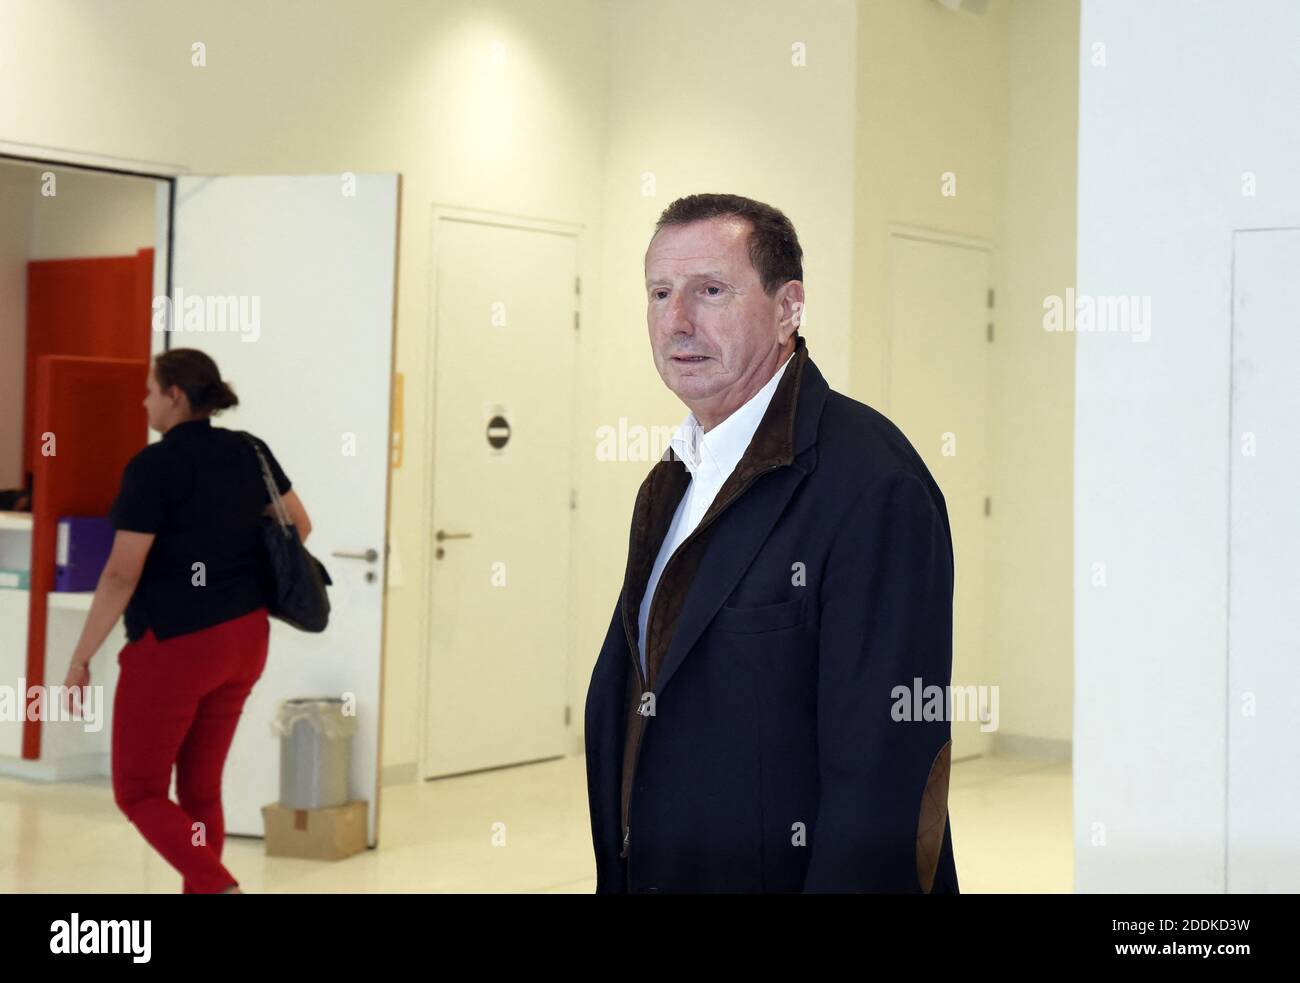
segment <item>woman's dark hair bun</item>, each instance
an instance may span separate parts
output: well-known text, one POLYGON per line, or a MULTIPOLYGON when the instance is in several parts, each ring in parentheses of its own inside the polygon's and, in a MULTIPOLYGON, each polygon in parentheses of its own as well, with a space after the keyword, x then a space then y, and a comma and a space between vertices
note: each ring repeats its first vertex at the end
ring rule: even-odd
POLYGON ((238 405, 238 399, 233 390, 226 381, 220 381, 206 390, 203 402, 204 409, 209 409, 214 413, 238 405))
POLYGON ((161 353, 154 358, 155 371, 160 389, 166 390, 174 385, 184 392, 194 413, 205 415, 218 412, 238 405, 239 399, 229 384, 221 379, 219 369, 209 355, 197 349, 179 348, 161 353))

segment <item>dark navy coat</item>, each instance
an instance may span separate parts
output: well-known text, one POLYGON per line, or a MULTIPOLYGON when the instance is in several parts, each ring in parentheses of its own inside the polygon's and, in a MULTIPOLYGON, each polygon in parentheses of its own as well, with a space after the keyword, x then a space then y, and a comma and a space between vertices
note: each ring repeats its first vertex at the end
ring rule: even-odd
POLYGON ((950 725, 947 719, 909 720, 913 685, 948 687, 951 677, 953 566, 951 538, 943 495, 906 437, 878 411, 830 390, 799 337, 796 352, 744 457, 695 531, 678 549, 659 583, 648 628, 650 680, 643 679, 636 648, 637 614, 649 569, 690 475, 670 451, 643 483, 634 515, 627 577, 591 678, 585 708, 586 767, 598 892, 958 892, 947 807, 950 725))

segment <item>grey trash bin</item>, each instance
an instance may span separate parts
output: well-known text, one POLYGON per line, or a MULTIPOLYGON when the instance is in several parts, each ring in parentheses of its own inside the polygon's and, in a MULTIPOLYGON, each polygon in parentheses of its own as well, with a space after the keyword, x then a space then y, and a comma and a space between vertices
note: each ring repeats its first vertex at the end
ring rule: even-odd
POLYGON ((356 716, 342 714, 344 702, 341 698, 307 698, 282 701, 271 728, 281 739, 280 772, 280 804, 292 809, 319 809, 339 806, 349 802, 350 743, 356 727, 356 716))

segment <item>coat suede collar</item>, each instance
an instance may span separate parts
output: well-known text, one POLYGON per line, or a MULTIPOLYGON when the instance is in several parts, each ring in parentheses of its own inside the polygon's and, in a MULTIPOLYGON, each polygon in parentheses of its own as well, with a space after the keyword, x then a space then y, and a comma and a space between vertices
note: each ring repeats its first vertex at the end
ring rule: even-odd
MULTIPOLYGON (((704 538, 715 518, 727 509, 761 473, 794 467, 800 479, 814 469, 817 428, 828 390, 827 383, 809 357, 805 339, 798 335, 791 361, 745 453, 712 502, 694 533, 683 542, 678 552, 685 553, 692 542, 704 538)), ((657 553, 691 477, 683 463, 670 448, 644 481, 638 493, 634 512, 623 594, 623 620, 633 654, 637 652, 637 614, 657 553)), ((647 621, 649 682, 656 681, 655 668, 663 662, 676 620, 703 552, 697 548, 695 565, 684 556, 671 560, 659 582, 654 605, 647 621)), ((765 536, 770 524, 759 530, 765 536)), ((716 598, 719 606, 726 595, 716 598)))

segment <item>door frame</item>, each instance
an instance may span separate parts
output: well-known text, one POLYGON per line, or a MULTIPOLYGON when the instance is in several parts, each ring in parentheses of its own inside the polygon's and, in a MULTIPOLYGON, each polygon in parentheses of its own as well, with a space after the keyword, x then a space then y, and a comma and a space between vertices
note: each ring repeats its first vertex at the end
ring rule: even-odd
MULTIPOLYGON (((172 297, 173 239, 177 177, 192 174, 188 165, 120 157, 92 152, 0 140, 0 160, 32 165, 49 164, 60 167, 125 176, 149 178, 166 182, 166 209, 155 208, 154 296, 172 297)), ((164 350, 171 349, 171 305, 167 309, 168 327, 163 333, 164 350)))
MULTIPOLYGON (((46 164, 59 169, 95 172, 117 176, 152 179, 159 182, 155 195, 154 253, 152 297, 164 290, 170 297, 172 261, 172 222, 174 214, 176 179, 191 170, 185 165, 128 158, 74 149, 4 140, 0 140, 0 162, 35 167, 46 164), (164 191, 166 208, 159 207, 164 191)), ((67 777, 46 756, 33 759, 18 757, 6 762, 0 773, 20 777, 34 777, 57 781, 67 777)), ((164 335, 164 346, 170 346, 170 329, 164 335)), ((150 430, 147 439, 152 440, 153 434, 150 430)), ((112 642, 111 635, 104 645, 112 642)))
MULTIPOLYGON (((892 385, 895 324, 892 315, 894 288, 892 241, 897 238, 985 253, 988 265, 988 289, 994 290, 998 273, 995 261, 997 253, 996 240, 959 234, 931 228, 892 222, 887 224, 885 246, 886 272, 886 306, 881 379, 883 412, 892 419, 892 385)), ((991 403, 994 372, 994 352, 990 352, 985 403, 986 442, 989 449, 987 480, 987 495, 995 498, 998 485, 997 462, 992 455, 996 435, 991 403)), ((983 578, 988 594, 985 599, 986 612, 992 610, 1000 596, 1001 584, 987 576, 993 562, 994 535, 986 528, 983 578)), ((996 753, 998 734, 994 733, 983 744, 983 750, 954 759, 954 763, 996 753)), ((986 663, 993 658, 993 648, 987 612, 980 642, 986 663)), ((990 321, 996 324, 996 296, 989 310, 990 321)))
MULTIPOLYGON (((441 222, 455 221, 571 236, 575 247, 575 276, 581 279, 586 242, 586 227, 584 223, 434 202, 430 211, 428 278, 429 289, 426 322, 424 441, 425 460, 421 478, 424 488, 422 513, 427 519, 423 572, 426 589, 420 608, 419 632, 421 657, 418 675, 420 698, 417 779, 424 782, 431 777, 429 756, 430 712, 429 686, 433 644, 432 612, 435 569, 434 538, 434 501, 437 428, 435 387, 437 376, 437 277, 441 222)), ((568 429, 571 449, 568 477, 571 489, 576 490, 577 469, 579 404, 578 368, 581 330, 574 330, 572 356, 574 363, 568 429)), ((574 618, 568 617, 566 630, 564 667, 566 704, 572 695, 575 630, 574 618)), ((577 547, 577 523, 574 518, 575 509, 568 510, 569 559, 567 572, 568 592, 572 604, 576 586, 575 552, 577 547)), ((575 311, 583 318, 589 291, 578 291, 575 296, 575 311)), ((576 714, 571 714, 565 726, 572 744, 576 714)))
MULTIPOLYGON (((964 235, 947 231, 902 223, 891 222, 886 225, 885 245, 887 304, 892 302, 893 271, 889 242, 896 237, 987 252, 990 264, 990 281, 995 278, 993 263, 996 252, 996 240, 964 235)), ((891 385, 894 325, 886 307, 885 327, 882 344, 881 378, 882 410, 888 415, 892 409, 892 390, 891 385)))
MULTIPOLYGON (((0 140, 0 161, 26 165, 50 164, 54 167, 165 181, 166 208, 156 207, 153 297, 173 295, 172 275, 177 182, 180 177, 194 176, 188 165, 120 157, 93 152, 0 140)), ((380 802, 383 787, 384 689, 387 666, 389 577, 384 577, 384 595, 380 605, 379 671, 374 820, 368 834, 372 846, 377 846, 381 819, 380 802)), ((402 192, 402 175, 395 171, 397 179, 397 209, 393 291, 392 356, 390 363, 390 387, 395 384, 401 255, 400 250, 402 192)), ((385 481, 384 543, 386 564, 392 532, 393 509, 392 502, 394 482, 390 465, 385 481)), ((390 391, 387 425, 387 439, 390 462, 394 417, 390 391)), ((168 326, 162 333, 163 350, 169 350, 172 342, 171 318, 174 312, 168 306, 168 326)), ((151 430, 149 440, 155 439, 151 430)))
POLYGON ((0 158, 12 158, 31 163, 48 163, 143 177, 170 178, 191 173, 191 169, 186 165, 119 157, 112 155, 42 145, 0 140, 0 158))

